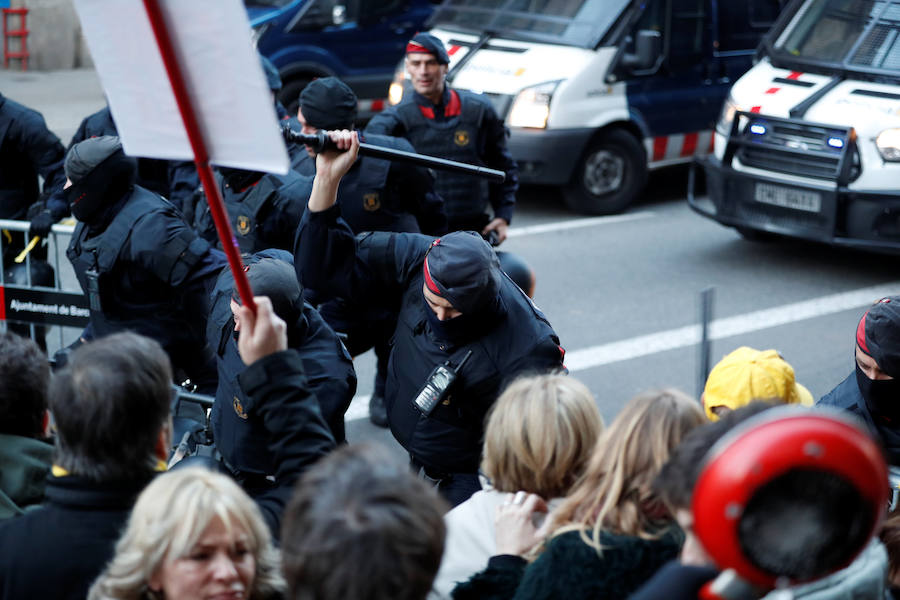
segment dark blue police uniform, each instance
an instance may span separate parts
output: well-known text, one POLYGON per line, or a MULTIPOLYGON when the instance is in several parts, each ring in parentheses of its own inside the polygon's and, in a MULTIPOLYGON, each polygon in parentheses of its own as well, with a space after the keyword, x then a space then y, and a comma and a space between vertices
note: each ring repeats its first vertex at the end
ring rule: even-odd
MULTIPOLYGON (((275 466, 267 449, 268 432, 259 416, 259 409, 239 386, 239 376, 246 368, 238 353, 230 302, 233 296, 234 278, 227 268, 220 275, 212 295, 212 308, 208 324, 207 339, 217 355, 219 381, 211 419, 216 445, 230 469, 242 480, 259 482, 274 473, 275 466)), ((279 314, 288 324, 288 346, 299 354, 310 391, 317 399, 325 421, 338 442, 345 442, 344 415, 356 390, 356 378, 351 357, 340 340, 311 305, 303 302, 295 315, 279 314)), ((290 253, 268 249, 245 260, 251 271, 261 258, 274 258, 294 263, 290 253)))
MULTIPOLYGON (((218 171, 216 178, 235 237, 242 253, 251 253, 270 248, 292 249, 297 228, 312 189, 312 179, 290 170, 286 175, 258 174, 254 180, 251 172, 237 172, 248 174, 248 180, 242 181, 240 177, 227 177, 218 171)), ((209 242, 221 248, 221 242, 218 237, 208 206, 204 198, 198 198, 198 203, 194 210, 194 227, 209 242)))
POLYGON ((365 134, 381 134, 403 137, 410 141, 416 152, 506 171, 506 180, 502 183, 488 183, 483 179, 450 172, 436 172, 435 190, 443 198, 449 222, 449 230, 482 230, 489 220, 485 210, 490 201, 494 215, 511 223, 515 205, 515 194, 518 188, 518 167, 506 148, 506 129, 487 98, 480 95, 445 87, 442 102, 435 106, 426 97, 414 92, 411 98, 376 115, 366 127, 365 134))
POLYGON ((205 342, 206 323, 209 312, 209 295, 219 271, 226 263, 222 252, 212 250, 182 219, 180 214, 171 203, 151 191, 136 186, 107 211, 108 220, 93 224, 81 222, 76 226, 67 253, 79 282, 90 303, 91 315, 87 336, 99 337, 123 330, 131 330, 154 339, 164 347, 176 369, 180 368, 207 394, 215 388, 216 375, 213 354, 205 342))
POLYGON ((423 262, 434 238, 417 234, 371 232, 356 239, 340 215, 340 207, 336 205, 327 210, 303 215, 295 249, 295 266, 303 284, 331 296, 350 300, 353 304, 377 304, 399 313, 387 371, 385 398, 389 424, 396 439, 409 451, 414 465, 421 466, 431 478, 443 480, 441 491, 456 504, 478 489, 477 476, 485 415, 507 381, 522 373, 562 368, 562 353, 557 336, 544 316, 512 281, 502 275, 495 300, 497 309, 487 318, 477 322, 475 335, 464 342, 450 342, 433 326, 423 294, 423 262), (427 417, 412 403, 434 367, 450 360, 456 366, 469 351, 473 353, 460 372, 449 397, 427 417))

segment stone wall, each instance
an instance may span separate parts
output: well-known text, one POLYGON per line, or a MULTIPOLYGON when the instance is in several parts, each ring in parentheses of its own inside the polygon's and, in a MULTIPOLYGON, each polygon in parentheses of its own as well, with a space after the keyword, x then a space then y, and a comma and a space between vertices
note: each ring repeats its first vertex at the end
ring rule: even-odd
MULTIPOLYGON (((30 55, 29 70, 53 70, 89 67, 93 66, 87 47, 81 34, 81 28, 72 0, 10 0, 11 7, 28 7, 27 24, 29 34, 27 42, 30 55)), ((11 61, 9 69, 19 69, 18 61, 11 61)), ((17 24, 10 23, 13 28, 17 28, 17 24)))

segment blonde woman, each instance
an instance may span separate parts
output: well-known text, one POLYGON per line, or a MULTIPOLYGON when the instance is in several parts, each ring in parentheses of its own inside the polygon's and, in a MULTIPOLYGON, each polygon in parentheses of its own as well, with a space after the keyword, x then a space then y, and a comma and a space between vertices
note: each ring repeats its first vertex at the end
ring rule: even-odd
POLYGON ((446 514, 447 538, 444 554, 431 598, 448 598, 454 586, 484 568, 496 550, 494 526, 495 513, 509 492, 524 490, 547 499, 552 506, 556 500, 565 496, 577 478, 584 470, 603 425, 595 400, 585 385, 572 377, 560 373, 522 377, 512 382, 499 397, 487 419, 481 471, 489 481, 489 486, 446 514))
POLYGON ((232 600, 265 599, 279 596, 285 587, 279 568, 278 555, 272 544, 269 531, 256 505, 236 483, 225 475, 197 467, 180 469, 158 476, 139 496, 124 533, 117 544, 115 556, 90 589, 88 600, 138 600, 149 599, 186 600, 220 598, 232 600))
POLYGON ((522 491, 509 495, 496 514, 497 554, 489 560, 488 568, 454 589, 453 597, 457 599, 514 598, 518 600, 544 598, 625 598, 667 561, 677 556, 683 536, 666 510, 651 491, 651 482, 685 434, 705 421, 699 403, 674 389, 639 395, 629 401, 598 441, 586 470, 563 503, 551 514, 539 529, 535 522, 535 514, 548 509, 542 497, 522 491), (537 546, 537 557, 529 564, 525 558, 537 546))

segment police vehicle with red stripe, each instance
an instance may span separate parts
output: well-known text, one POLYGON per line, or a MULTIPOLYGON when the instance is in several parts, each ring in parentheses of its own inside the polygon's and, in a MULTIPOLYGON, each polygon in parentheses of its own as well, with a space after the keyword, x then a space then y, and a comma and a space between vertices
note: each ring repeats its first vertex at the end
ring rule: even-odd
MULTIPOLYGON (((621 211, 640 195, 648 170, 689 161, 712 150, 713 127, 731 84, 750 67, 753 51, 780 11, 780 0, 719 1, 709 0, 446 0, 430 19, 431 32, 443 41, 451 57, 448 81, 453 87, 487 94, 510 129, 509 150, 520 166, 520 182, 562 186, 567 204, 576 211, 591 214, 606 214, 621 211)), ((395 80, 390 101, 400 102, 403 86, 395 80)))
POLYGON ((716 129, 714 154, 701 162, 707 178, 708 200, 688 195, 691 206, 701 214, 729 226, 749 238, 771 237, 775 234, 889 253, 900 253, 900 0, 793 0, 760 46, 759 62, 733 86, 716 129))

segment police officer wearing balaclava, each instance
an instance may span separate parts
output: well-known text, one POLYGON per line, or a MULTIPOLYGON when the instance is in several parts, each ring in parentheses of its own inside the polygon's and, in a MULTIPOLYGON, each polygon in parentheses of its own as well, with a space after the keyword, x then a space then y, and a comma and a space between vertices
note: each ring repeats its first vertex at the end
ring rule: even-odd
POLYGON ((889 296, 881 299, 866 311, 859 322, 856 331, 855 358, 855 372, 818 401, 817 405, 830 405, 847 410, 861 417, 884 444, 891 464, 900 466, 900 296, 889 296))
POLYGON ((377 232, 356 237, 340 216, 341 208, 336 202, 340 180, 356 159, 359 139, 354 131, 330 132, 332 138, 346 153, 327 152, 317 156, 317 173, 306 213, 301 221, 295 252, 295 265, 302 283, 324 293, 356 303, 378 304, 400 313, 393 336, 385 389, 385 400, 391 432, 409 453, 412 465, 438 486, 440 492, 455 506, 480 488, 477 473, 479 462, 484 418, 506 382, 524 372, 538 372, 561 368, 563 354, 558 338, 546 318, 502 271, 492 247, 475 232, 455 232, 437 239, 420 234, 377 232))
MULTIPOLYGON (((337 201, 344 219, 356 234, 368 231, 413 232, 439 236, 447 231, 447 222, 442 199, 434 192, 433 177, 426 169, 406 163, 389 161, 370 157, 359 157, 341 181, 337 201)), ((394 316, 383 311, 379 314, 363 313, 358 308, 349 308, 340 303, 331 302, 320 305, 320 311, 332 327, 347 335, 347 346, 354 356, 374 347, 377 358, 377 370, 369 405, 369 416, 373 424, 384 427, 388 424, 384 404, 384 388, 390 336, 394 328, 394 316)), ((297 118, 304 134, 312 134, 322 130, 353 129, 357 113, 357 97, 347 85, 333 76, 311 81, 300 94, 297 118)), ((378 146, 410 152, 415 150, 405 139, 373 134, 366 136, 366 142, 378 146)), ((315 175, 316 154, 308 148, 304 158, 293 167, 304 174, 315 175)))
POLYGON ((131 330, 155 339, 168 353, 175 371, 180 371, 208 394, 215 389, 216 369, 213 355, 204 339, 209 306, 209 296, 219 270, 226 264, 224 254, 214 250, 187 225, 173 205, 157 194, 134 184, 136 164, 134 159, 125 155, 118 137, 104 136, 79 142, 69 150, 65 162, 67 181, 65 191, 78 223, 66 253, 90 305, 90 322, 83 337, 89 339, 124 330, 131 330))

